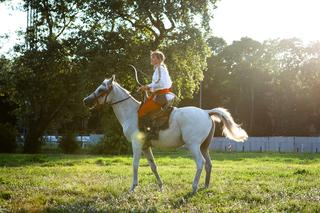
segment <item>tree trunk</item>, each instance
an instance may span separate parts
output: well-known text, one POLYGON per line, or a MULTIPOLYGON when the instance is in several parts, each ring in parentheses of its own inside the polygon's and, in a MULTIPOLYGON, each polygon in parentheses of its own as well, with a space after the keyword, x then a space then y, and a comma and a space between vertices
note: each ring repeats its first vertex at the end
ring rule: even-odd
POLYGON ((52 121, 53 121, 61 110, 64 105, 66 101, 66 99, 62 99, 62 101, 55 107, 51 113, 45 113, 45 115, 39 117, 40 120, 35 120, 29 124, 29 130, 28 130, 25 142, 24 151, 26 153, 39 153, 41 150, 41 142, 42 142, 41 138, 43 134, 52 121))
POLYGON ((33 154, 34 153, 40 153, 41 151, 41 140, 42 132, 36 130, 39 128, 29 128, 29 129, 27 132, 27 133, 24 146, 24 152, 27 153, 33 154))

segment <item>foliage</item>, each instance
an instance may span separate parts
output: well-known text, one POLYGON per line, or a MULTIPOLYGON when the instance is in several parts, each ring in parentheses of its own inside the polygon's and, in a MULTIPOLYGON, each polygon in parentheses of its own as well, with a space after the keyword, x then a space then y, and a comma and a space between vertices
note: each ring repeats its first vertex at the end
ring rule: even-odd
POLYGON ((16 105, 13 104, 10 100, 9 95, 6 89, 6 83, 8 79, 5 78, 8 77, 4 74, 7 73, 11 68, 12 64, 10 60, 4 57, 0 57, 0 112, 1 114, 0 119, 0 123, 7 123, 13 126, 15 126, 16 122, 16 118, 14 112, 16 105))
POLYGON ((80 146, 78 142, 76 141, 75 134, 71 132, 67 132, 64 136, 62 136, 61 140, 59 142, 59 147, 62 151, 64 153, 68 154, 72 154, 79 150, 80 146))
POLYGON ((102 112, 102 117, 101 121, 102 125, 104 128, 103 132, 104 136, 99 142, 92 147, 91 148, 91 153, 96 154, 123 154, 132 153, 131 146, 131 145, 124 136, 123 133, 121 126, 119 122, 113 113, 112 109, 110 108, 103 108, 101 114, 102 112))
MULTIPOLYGON (((316 212, 320 208, 319 199, 320 181, 319 177, 320 169, 320 159, 319 154, 306 153, 302 154, 256 153, 216 153, 212 154, 214 170, 212 172, 210 189, 201 190, 194 196, 190 196, 191 186, 195 172, 195 164, 189 152, 182 150, 174 153, 154 153, 159 173, 164 183, 165 193, 159 191, 155 178, 145 158, 141 159, 139 171, 139 185, 134 193, 128 193, 132 178, 132 157, 124 155, 120 156, 53 155, 0 155, 0 206, 3 211, 8 212, 25 211, 72 212, 76 211, 87 212, 105 212, 132 211, 147 212, 151 211, 170 212, 264 212, 272 210, 278 212, 316 212)), ((200 184, 204 183, 204 176, 201 176, 200 184)))
MULTIPOLYGON (((203 104, 204 108, 211 108, 221 106, 228 108, 237 120, 239 120, 243 123, 243 127, 252 135, 316 135, 320 127, 319 119, 314 119, 320 116, 317 88, 319 87, 319 81, 316 80, 319 73, 320 56, 320 50, 318 42, 309 45, 305 45, 297 39, 269 40, 262 43, 249 38, 243 38, 228 45, 220 38, 213 37, 207 40, 213 54, 208 60, 208 71, 204 72, 205 76, 203 84, 203 104)), ((192 103, 186 101, 182 104, 188 105, 192 103)), ((198 96, 193 100, 197 100, 198 96)))
MULTIPOLYGON (((81 0, 57 1, 34 1, 24 0, 24 9, 30 7, 34 9, 33 25, 20 34, 27 39, 26 45, 16 45, 13 59, 0 58, 0 95, 7 105, 1 103, 5 112, 14 111, 17 118, 18 127, 27 129, 25 152, 31 153, 40 152, 41 146, 41 137, 47 129, 75 131, 88 129, 85 123, 95 124, 98 129, 109 129, 110 124, 102 121, 104 119, 89 112, 81 104, 83 97, 91 93, 104 79, 115 73, 120 84, 132 92, 137 86, 129 64, 133 64, 139 69, 148 73, 149 77, 139 76, 144 83, 150 82, 152 69, 150 65, 150 50, 158 49, 163 50, 167 57, 166 62, 173 80, 173 90, 182 101, 181 105, 198 105, 200 81, 203 81, 203 108, 223 106, 229 109, 236 119, 241 121, 250 135, 317 135, 320 129, 320 114, 319 81, 320 53, 319 42, 307 45, 296 39, 271 40, 259 42, 247 37, 228 45, 222 38, 210 37, 212 32, 208 24, 213 15, 216 0, 190 1, 107 1, 98 0, 90 1, 81 0)), ((120 128, 107 133, 108 140, 117 141, 122 133, 120 128)), ((114 112, 108 111, 108 117, 114 112)), ((113 117, 111 122, 117 122, 113 117)))
POLYGON ((35 15, 33 28, 28 30, 25 35, 28 41, 27 45, 16 46, 16 52, 19 53, 14 59, 10 68, 3 73, 6 79, 5 85, 10 101, 14 102, 17 106, 16 114, 19 121, 19 126, 26 127, 27 131, 25 146, 25 152, 32 153, 39 152, 41 148, 41 137, 46 129, 55 122, 62 125, 69 120, 79 115, 83 109, 81 103, 82 96, 81 89, 83 79, 80 78, 81 74, 79 67, 71 58, 72 46, 68 44, 66 38, 63 38, 65 31, 68 27, 72 28, 76 10, 71 9, 75 6, 72 2, 58 1, 43 1, 33 2, 25 1, 25 7, 31 6, 37 11, 37 15, 35 15))
POLYGON ((149 2, 143 1, 91 1, 84 5, 86 14, 81 20, 89 25, 88 27, 81 30, 80 35, 75 39, 78 47, 76 54, 87 66, 89 77, 92 80, 88 86, 90 93, 102 80, 101 76, 107 74, 107 78, 116 73, 120 82, 127 88, 132 90, 137 86, 133 79, 133 74, 127 64, 133 64, 143 71, 149 70, 150 79, 144 79, 144 83, 151 81, 150 51, 158 48, 164 51, 167 56, 167 64, 170 72, 175 82, 174 89, 180 98, 187 97, 191 97, 198 87, 199 82, 203 79, 202 73, 206 68, 206 59, 209 55, 207 45, 204 41, 207 32, 209 32, 208 27, 209 20, 212 15, 209 8, 214 8, 215 0, 209 1, 172 1, 168 2, 156 1, 149 2), (194 27, 191 23, 195 20, 195 15, 202 20, 201 24, 194 27), (189 78, 184 79, 185 75, 189 78))
MULTIPOLYGON (((88 118, 88 111, 84 109, 81 103, 83 97, 92 92, 95 88, 104 78, 116 73, 118 78, 126 88, 132 90, 136 88, 132 72, 127 64, 135 64, 139 69, 150 70, 149 51, 159 48, 168 55, 168 66, 176 84, 174 89, 180 98, 189 97, 198 89, 198 84, 204 78, 202 73, 206 68, 206 59, 209 55, 208 49, 204 39, 209 31, 209 23, 216 0, 192 1, 184 1, 178 0, 165 2, 161 1, 103 1, 99 0, 91 1, 79 0, 59 1, 34 1, 24 0, 24 9, 31 8, 34 12, 31 26, 26 31, 21 33, 26 39, 26 45, 19 45, 15 47, 16 56, 12 61, 12 66, 4 72, 6 89, 9 94, 9 99, 17 105, 16 113, 21 127, 26 127, 27 131, 25 147, 25 152, 31 153, 40 152, 41 146, 41 137, 48 128, 53 128, 57 130, 81 125, 77 121, 88 118), (201 20, 196 26, 192 26, 195 20, 201 20), (181 47, 182 53, 176 50, 181 47)), ((145 83, 152 79, 145 79, 145 83)))
POLYGON ((12 127, 8 125, 2 124, 0 122, 0 153, 14 153, 17 147, 16 140, 16 130, 12 127))
POLYGON ((116 134, 113 134, 111 137, 109 136, 104 135, 104 136, 97 144, 91 145, 90 149, 90 153, 93 154, 107 154, 107 155, 111 154, 116 155, 123 154, 127 154, 132 153, 131 149, 131 145, 124 137, 124 136, 116 134))
POLYGON ((174 82, 173 87, 175 92, 179 98, 192 98, 194 93, 199 90, 199 85, 197 82, 203 81, 203 72, 206 71, 207 67, 206 59, 210 56, 210 50, 203 37, 199 31, 195 29, 189 29, 186 34, 180 34, 172 44, 167 48, 169 69, 174 82))

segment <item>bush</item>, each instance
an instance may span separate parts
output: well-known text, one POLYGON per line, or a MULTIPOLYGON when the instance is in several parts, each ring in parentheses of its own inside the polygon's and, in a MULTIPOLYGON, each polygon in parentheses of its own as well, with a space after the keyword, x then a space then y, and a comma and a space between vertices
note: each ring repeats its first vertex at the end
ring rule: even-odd
POLYGON ((125 137, 124 137, 122 128, 113 112, 111 107, 106 107, 103 112, 102 115, 102 122, 101 120, 102 125, 105 129, 104 133, 104 137, 96 144, 92 146, 91 145, 90 153, 95 154, 126 154, 131 153, 132 148, 131 143, 128 142, 125 137))
POLYGON ((115 135, 111 137, 107 135, 105 135, 99 142, 91 147, 90 152, 90 153, 95 154, 118 154, 116 155, 122 154, 126 154, 131 153, 131 144, 126 140, 124 136, 120 135, 115 135))
POLYGON ((2 124, 0 124, 0 153, 11 153, 15 152, 16 148, 17 148, 16 137, 17 134, 15 129, 12 127, 8 125, 2 124))
POLYGON ((68 154, 72 154, 79 150, 80 146, 78 142, 77 142, 74 134, 70 132, 67 132, 61 139, 59 142, 59 147, 62 151, 64 153, 68 154))

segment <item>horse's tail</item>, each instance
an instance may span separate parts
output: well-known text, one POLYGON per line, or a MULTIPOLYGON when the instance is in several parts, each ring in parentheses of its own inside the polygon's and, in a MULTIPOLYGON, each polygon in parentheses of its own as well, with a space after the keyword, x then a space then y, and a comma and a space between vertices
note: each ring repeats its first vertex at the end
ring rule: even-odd
POLYGON ((248 137, 248 136, 245 130, 242 129, 239 124, 235 123, 231 115, 226 109, 222 108, 216 108, 209 110, 205 110, 212 118, 215 121, 220 122, 222 121, 224 125, 223 126, 223 135, 232 140, 239 142, 241 142, 245 141, 248 137))

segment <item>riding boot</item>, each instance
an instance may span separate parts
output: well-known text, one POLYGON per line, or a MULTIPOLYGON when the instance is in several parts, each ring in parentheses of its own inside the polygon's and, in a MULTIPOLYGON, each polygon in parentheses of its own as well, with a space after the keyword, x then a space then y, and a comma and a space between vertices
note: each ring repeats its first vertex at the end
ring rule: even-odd
POLYGON ((169 117, 171 113, 174 108, 170 105, 167 104, 165 105, 161 108, 162 112, 164 112, 164 116, 163 114, 161 122, 159 119, 159 130, 163 130, 169 128, 169 117))

